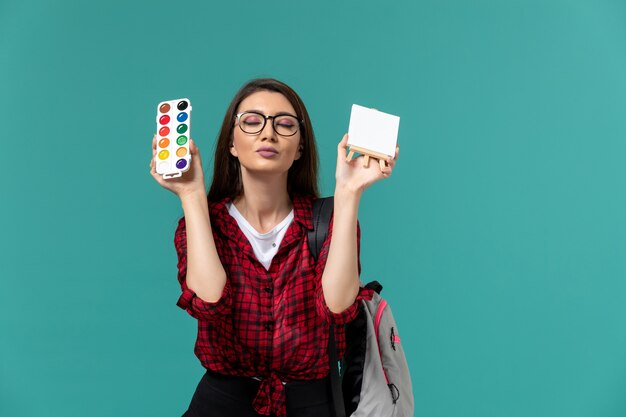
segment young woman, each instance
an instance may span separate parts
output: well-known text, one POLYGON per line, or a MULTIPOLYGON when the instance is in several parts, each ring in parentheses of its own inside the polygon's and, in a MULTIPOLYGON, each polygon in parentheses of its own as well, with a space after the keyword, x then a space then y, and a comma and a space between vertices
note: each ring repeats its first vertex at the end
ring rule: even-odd
MULTIPOLYGON (((360 287, 359 236, 357 213, 362 192, 373 183, 390 176, 396 159, 389 159, 384 170, 376 162, 364 167, 360 157, 346 163, 347 134, 338 144, 334 218, 317 262, 312 259, 307 240, 307 231, 312 228, 311 203, 318 197, 316 144, 308 113, 301 99, 288 85, 273 79, 256 79, 244 85, 234 97, 225 115, 217 143, 212 183, 207 197, 201 160, 197 146, 191 141, 192 167, 181 178, 165 180, 155 172, 154 157, 156 145, 154 140, 151 173, 157 182, 180 198, 184 214, 175 233, 175 244, 178 256, 178 277, 182 290, 178 305, 199 321, 195 353, 207 371, 199 383, 185 417, 274 415, 278 417, 334 416, 328 380, 329 369, 327 351, 330 323, 343 324, 356 317, 359 300, 372 294, 360 287)), ((345 347, 344 333, 338 330, 336 338, 340 354, 345 347)))

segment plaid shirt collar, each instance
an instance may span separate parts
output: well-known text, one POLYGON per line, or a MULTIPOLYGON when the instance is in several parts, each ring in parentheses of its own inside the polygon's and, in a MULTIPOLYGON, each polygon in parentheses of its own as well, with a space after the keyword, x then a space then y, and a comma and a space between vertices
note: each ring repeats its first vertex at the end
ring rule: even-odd
MULTIPOLYGON (((299 224, 305 229, 309 230, 313 229, 312 214, 311 209, 313 197, 312 196, 296 194, 292 199, 294 214, 294 222, 299 224)), ((230 197, 227 197, 217 202, 209 202, 210 212, 218 215, 211 216, 217 220, 216 224, 222 232, 229 230, 234 225, 236 225, 234 218, 228 213, 227 204, 233 201, 230 197)), ((234 239, 239 238, 226 233, 225 234, 226 236, 230 236, 234 239)))

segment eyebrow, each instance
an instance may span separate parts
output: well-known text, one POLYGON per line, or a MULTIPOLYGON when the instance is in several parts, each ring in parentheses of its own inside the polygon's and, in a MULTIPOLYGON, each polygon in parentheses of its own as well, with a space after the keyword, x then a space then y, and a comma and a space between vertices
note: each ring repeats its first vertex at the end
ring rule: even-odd
MULTIPOLYGON (((288 112, 279 112, 272 116, 275 117, 285 115, 291 116, 297 119, 298 119, 298 116, 295 115, 288 112)), ((259 110, 255 109, 251 109, 247 110, 244 110, 239 113, 244 113, 248 112, 257 113, 262 115, 267 116, 266 114, 259 110)))

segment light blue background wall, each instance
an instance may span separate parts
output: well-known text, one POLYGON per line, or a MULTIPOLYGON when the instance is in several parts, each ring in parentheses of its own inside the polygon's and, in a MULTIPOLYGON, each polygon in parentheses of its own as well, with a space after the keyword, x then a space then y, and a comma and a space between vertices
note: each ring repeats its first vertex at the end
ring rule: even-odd
POLYGON ((155 107, 159 100, 187 96, 194 102, 194 134, 208 170, 217 130, 229 100, 240 85, 254 76, 273 76, 288 82, 300 93, 310 110, 321 148, 323 192, 333 192, 335 146, 346 130, 352 102, 400 115, 401 158, 392 178, 369 189, 361 205, 363 280, 381 279, 398 321, 413 376, 417 417, 626 416, 626 117, 626 4, 622 1, 470 1, 204 2, 123 1, 91 2, 3 0, 0 4, 0 119, 2 123, 2 175, 0 197, 0 416, 177 416, 183 412, 203 371, 192 352, 196 322, 174 304, 179 294, 172 238, 180 208, 175 196, 159 188, 148 174, 155 107))

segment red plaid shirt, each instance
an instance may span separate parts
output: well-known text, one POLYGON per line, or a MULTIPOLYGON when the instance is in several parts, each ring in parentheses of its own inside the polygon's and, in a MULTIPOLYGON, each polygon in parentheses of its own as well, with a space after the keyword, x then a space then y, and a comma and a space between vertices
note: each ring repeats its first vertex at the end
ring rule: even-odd
MULTIPOLYGON (((220 299, 213 303, 205 302, 187 287, 185 279, 187 264, 185 219, 180 219, 175 235, 175 244, 178 257, 178 279, 183 290, 177 304, 198 320, 198 334, 194 352, 205 368, 222 374, 263 378, 253 404, 257 412, 267 415, 273 413, 280 417, 286 416, 284 381, 323 379, 329 372, 327 349, 330 323, 338 324, 336 339, 340 356, 345 349, 345 336, 342 326, 356 317, 359 300, 372 297, 372 291, 362 288, 354 304, 340 314, 333 314, 325 304, 321 283, 321 277, 327 259, 332 229, 332 220, 328 236, 315 263, 309 249, 307 231, 313 228, 311 208, 314 197, 294 196, 294 220, 290 225, 268 270, 256 259, 251 245, 226 207, 227 200, 208 203, 214 238, 218 253, 227 275, 227 281, 220 299)), ((357 229, 357 240, 361 233, 357 229)))

